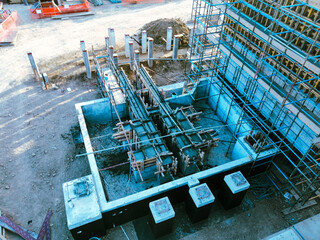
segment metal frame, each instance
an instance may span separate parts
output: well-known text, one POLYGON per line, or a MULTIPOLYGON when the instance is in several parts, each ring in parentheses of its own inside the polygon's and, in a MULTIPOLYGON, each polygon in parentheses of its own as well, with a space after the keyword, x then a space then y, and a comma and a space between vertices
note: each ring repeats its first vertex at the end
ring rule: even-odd
MULTIPOLYGON (((293 188, 300 198, 288 202, 292 205, 299 203, 304 204, 308 199, 312 199, 319 188, 320 164, 320 151, 319 144, 311 141, 319 136, 320 118, 320 78, 315 69, 319 68, 319 54, 313 50, 320 47, 318 40, 320 33, 320 10, 296 0, 297 4, 292 4, 290 0, 277 1, 255 0, 231 0, 222 4, 212 4, 208 1, 194 0, 192 13, 194 18, 193 33, 190 43, 190 60, 192 67, 189 77, 192 86, 201 78, 210 78, 210 83, 220 87, 219 93, 223 94, 228 91, 233 93, 232 103, 239 104, 243 112, 242 115, 254 122, 254 129, 264 132, 268 141, 273 140, 271 144, 279 150, 282 160, 276 155, 268 162, 269 166, 268 176, 282 194, 293 188), (280 184, 274 176, 279 174, 286 180, 286 184, 280 184), (311 11, 319 14, 313 20, 310 16, 311 11), (303 56, 303 60, 299 62, 295 60, 295 56, 303 56), (316 32, 312 37, 310 31, 316 32), (310 46, 305 49, 306 42, 310 46), (304 15, 309 11, 310 15, 304 15), (259 35, 262 31, 264 36, 259 35), (289 20, 291 25, 287 25, 289 20), (250 25, 245 25, 244 21, 250 25), (303 40, 304 44, 299 44, 303 40)), ((240 133, 236 131, 229 147, 234 144, 240 133)), ((252 167, 257 167, 254 160, 252 167)), ((255 160, 259 158, 260 150, 255 160)))

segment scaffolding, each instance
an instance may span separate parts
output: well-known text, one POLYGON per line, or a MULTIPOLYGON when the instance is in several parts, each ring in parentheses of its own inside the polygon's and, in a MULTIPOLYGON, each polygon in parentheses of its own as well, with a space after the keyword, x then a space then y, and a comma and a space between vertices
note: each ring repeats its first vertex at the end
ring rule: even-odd
POLYGON ((197 165, 202 165, 206 155, 212 146, 215 146, 219 139, 214 137, 218 135, 216 130, 212 129, 202 130, 196 129, 191 121, 193 117, 199 115, 191 106, 179 108, 173 110, 165 100, 154 82, 144 66, 139 69, 138 75, 141 82, 141 85, 145 87, 146 91, 150 97, 149 101, 155 107, 159 107, 159 115, 154 118, 163 135, 172 135, 167 144, 169 148, 177 156, 181 172, 186 175, 200 171, 197 165), (191 110, 191 114, 189 115, 185 112, 191 110))
POLYGON ((209 0, 193 0, 192 15, 194 20, 189 52, 190 60, 192 66, 189 77, 189 85, 193 86, 200 79, 209 79, 210 91, 208 102, 212 101, 218 106, 220 99, 228 99, 229 109, 224 121, 228 121, 231 106, 235 106, 239 113, 233 121, 233 140, 229 145, 235 144, 239 138, 245 134, 255 141, 255 152, 251 171, 253 175, 257 166, 266 165, 268 170, 264 173, 292 206, 304 203, 319 196, 320 174, 320 83, 319 75, 320 71, 320 10, 298 0, 230 0, 216 5, 209 0), (260 161, 264 150, 271 147, 277 149, 278 154, 260 161), (260 140, 252 137, 257 132, 262 133, 260 140), (295 197, 289 198, 287 193, 291 193, 295 197), (250 131, 245 126, 250 125, 250 131))
POLYGON ((118 123, 114 129, 116 132, 112 137, 125 145, 129 144, 128 155, 131 166, 136 182, 142 182, 156 178, 159 183, 170 181, 176 177, 178 167, 181 174, 186 176, 200 171, 203 167, 207 156, 211 148, 216 146, 219 140, 217 131, 213 128, 205 129, 201 129, 194 127, 193 122, 197 120, 201 112, 197 112, 192 106, 184 106, 174 109, 166 102, 162 91, 160 91, 144 66, 140 66, 139 62, 134 61, 133 67, 136 72, 135 77, 135 81, 130 82, 123 69, 118 66, 110 55, 95 57, 94 60, 98 76, 100 88, 103 97, 109 99, 111 112, 111 119, 113 120, 112 115, 116 115, 118 123), (131 120, 123 121, 117 109, 117 104, 122 101, 116 101, 118 94, 124 97, 128 107, 128 116, 131 120))

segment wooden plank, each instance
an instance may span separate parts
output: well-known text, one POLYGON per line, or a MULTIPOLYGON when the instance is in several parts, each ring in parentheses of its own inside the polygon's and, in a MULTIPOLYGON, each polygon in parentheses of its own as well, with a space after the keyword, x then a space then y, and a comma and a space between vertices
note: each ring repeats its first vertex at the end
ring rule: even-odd
POLYGON ((295 190, 293 189, 291 189, 290 192, 297 201, 299 198, 299 197, 295 190))
POLYGON ((288 215, 289 214, 306 208, 317 204, 317 201, 313 200, 310 200, 303 205, 301 205, 301 203, 296 204, 294 207, 290 207, 283 210, 282 211, 282 212, 284 215, 288 215))

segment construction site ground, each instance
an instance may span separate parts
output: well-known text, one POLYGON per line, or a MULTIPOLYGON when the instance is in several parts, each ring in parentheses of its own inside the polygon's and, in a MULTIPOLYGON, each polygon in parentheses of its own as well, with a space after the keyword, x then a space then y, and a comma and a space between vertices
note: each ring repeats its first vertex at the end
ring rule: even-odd
MULTIPOLYGON (((52 240, 72 239, 67 227, 62 191, 62 183, 90 173, 86 157, 75 158, 76 151, 70 131, 71 127, 78 124, 74 104, 101 97, 96 84, 96 79, 88 80, 84 73, 85 69, 80 54, 80 40, 85 40, 88 49, 102 50, 104 46, 104 38, 107 34, 108 27, 115 28, 118 46, 123 46, 125 33, 133 34, 144 24, 159 18, 179 17, 184 21, 190 20, 192 0, 177 0, 162 3, 127 5, 113 4, 104 0, 104 5, 91 8, 96 15, 64 20, 43 19, 39 20, 31 20, 26 5, 4 5, 12 10, 17 10, 22 20, 17 40, 14 46, 0 48, 0 208, 2 212, 16 223, 34 232, 39 232, 48 209, 54 210, 51 220, 52 240), (27 56, 28 51, 32 52, 42 72, 47 72, 51 82, 55 84, 49 91, 43 91, 39 83, 35 81, 27 56)), ((175 206, 177 217, 173 232, 167 239, 260 239, 320 212, 319 204, 294 213, 285 215, 280 211, 288 207, 280 194, 273 194, 271 198, 258 201, 254 191, 250 191, 242 205, 232 210, 226 211, 216 202, 208 220, 193 225, 187 220, 183 203, 175 206)), ((103 239, 126 239, 125 232, 130 239, 151 239, 146 218, 141 218, 109 230, 103 239)), ((7 239, 12 240, 22 239, 16 235, 6 232, 7 239)))

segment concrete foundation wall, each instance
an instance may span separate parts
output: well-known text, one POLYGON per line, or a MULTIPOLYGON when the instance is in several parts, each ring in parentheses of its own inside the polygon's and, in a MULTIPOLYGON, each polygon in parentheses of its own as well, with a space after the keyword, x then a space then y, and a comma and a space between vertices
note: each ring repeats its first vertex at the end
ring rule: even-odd
MULTIPOLYGON (((242 118, 241 113, 242 111, 240 107, 236 105, 231 105, 232 100, 230 96, 226 93, 224 93, 220 94, 220 87, 213 83, 210 86, 208 103, 213 110, 214 110, 221 121, 227 124, 229 129, 233 133, 237 132, 238 128, 237 125, 238 121, 242 118)), ((242 124, 238 127, 240 127, 238 137, 246 135, 252 130, 252 126, 246 120, 242 120, 242 124)))
POLYGON ((173 97, 167 99, 165 100, 171 104, 185 106, 187 106, 192 105, 195 99, 198 99, 203 98, 208 96, 209 85, 208 84, 209 81, 206 79, 201 79, 197 85, 191 90, 188 90, 187 93, 173 97))
POLYGON ((210 86, 209 84, 209 80, 205 79, 200 79, 196 87, 195 91, 193 95, 196 100, 202 98, 207 97, 209 93, 210 86))
MULTIPOLYGON (((281 108, 281 104, 278 100, 273 97, 271 93, 267 91, 267 87, 260 84, 258 84, 258 80, 255 86, 249 86, 249 90, 254 91, 248 100, 252 101, 252 105, 259 110, 269 122, 274 123, 275 127, 278 128, 281 133, 286 136, 289 141, 293 143, 294 147, 296 147, 301 153, 305 154, 313 142, 311 141, 318 135, 313 131, 289 110, 285 111, 285 110, 281 108), (301 130, 302 126, 304 128, 301 130)), ((245 95, 247 95, 246 91, 248 91, 248 86, 246 86, 247 82, 252 80, 252 76, 245 71, 242 71, 235 79, 234 74, 237 71, 235 65, 237 64, 233 63, 231 58, 225 76, 228 80, 237 87, 238 91, 245 95)), ((217 94, 217 90, 210 92, 210 94, 217 94)), ((224 103, 227 107, 228 101, 224 103)), ((219 106, 218 109, 222 109, 219 106)))
POLYGON ((194 100, 193 99, 190 95, 191 94, 185 94, 181 95, 174 97, 166 99, 166 101, 170 104, 172 104, 184 106, 188 106, 192 104, 194 100))
MULTIPOLYGON (((97 228, 97 231, 105 231, 104 227, 108 228, 125 223, 129 221, 148 214, 148 206, 150 202, 163 197, 168 196, 172 204, 174 204, 185 201, 189 189, 188 184, 196 182, 203 183, 207 183, 212 192, 218 191, 225 175, 240 170, 246 176, 248 171, 252 166, 252 158, 248 157, 241 158, 216 167, 181 178, 123 198, 108 202, 106 198, 99 172, 95 161, 94 154, 90 153, 88 157, 91 172, 97 195, 98 202, 102 215, 104 228, 100 226, 100 223, 92 222, 92 226, 88 227, 86 223, 74 230, 78 232, 81 231, 90 234, 92 229, 97 228)), ((105 123, 111 119, 111 105, 107 98, 93 101, 87 102, 76 105, 80 125, 83 136, 86 149, 89 153, 93 151, 85 122, 100 123, 105 123)), ((240 108, 237 106, 230 106, 231 98, 231 93, 227 94, 209 98, 209 105, 218 112, 219 117, 229 124, 229 128, 235 130, 232 124, 236 124, 240 116, 240 108)), ((219 92, 217 88, 213 83, 208 84, 208 81, 203 81, 198 89, 192 93, 178 96, 171 100, 189 99, 192 104, 193 94, 203 97, 208 97, 208 94, 213 95, 219 92)), ((252 127, 245 120, 241 126, 241 132, 248 132, 252 127)), ((126 116, 127 111, 125 106, 118 105, 118 109, 122 116, 126 116)), ((267 164, 261 164, 261 161, 256 161, 263 167, 259 167, 259 171, 264 171, 267 164)), ((255 170, 251 173, 256 173, 255 170)))
POLYGON ((216 192, 220 187, 224 176, 233 172, 240 171, 246 176, 249 169, 252 165, 252 161, 248 158, 244 158, 213 168, 167 183, 161 185, 129 196, 124 198, 107 203, 107 208, 104 209, 102 213, 103 218, 106 228, 110 228, 114 225, 120 225, 127 222, 148 214, 149 202, 168 196, 173 205, 186 200, 189 188, 187 183, 197 181, 201 183, 207 183, 212 192, 216 192))
POLYGON ((186 82, 181 82, 173 84, 172 84, 159 87, 159 90, 161 94, 162 94, 164 98, 171 98, 173 93, 175 93, 177 96, 182 95, 185 83, 186 82))
MULTIPOLYGON (((85 118, 88 123, 97 124, 105 124, 110 121, 112 121, 118 119, 116 114, 108 98, 102 98, 104 99, 100 99, 83 103, 82 102, 82 107, 83 113, 85 118)), ((127 117, 127 108, 126 104, 122 103, 124 104, 118 104, 117 106, 117 110, 121 118, 127 117)))

